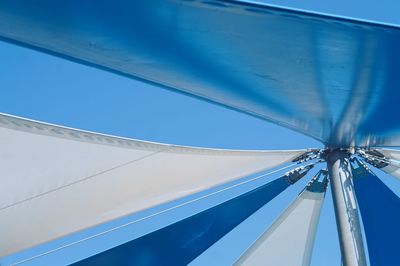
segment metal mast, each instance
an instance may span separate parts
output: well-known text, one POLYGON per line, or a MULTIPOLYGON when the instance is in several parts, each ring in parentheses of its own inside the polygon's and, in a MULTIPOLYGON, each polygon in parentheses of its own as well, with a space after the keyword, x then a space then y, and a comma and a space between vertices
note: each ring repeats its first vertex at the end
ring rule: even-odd
POLYGON ((326 156, 326 160, 331 183, 331 187, 336 219, 342 257, 343 266, 366 266, 366 260, 358 212, 358 208, 353 185, 352 174, 350 164, 350 154, 348 150, 336 149, 331 150, 327 150, 326 156))

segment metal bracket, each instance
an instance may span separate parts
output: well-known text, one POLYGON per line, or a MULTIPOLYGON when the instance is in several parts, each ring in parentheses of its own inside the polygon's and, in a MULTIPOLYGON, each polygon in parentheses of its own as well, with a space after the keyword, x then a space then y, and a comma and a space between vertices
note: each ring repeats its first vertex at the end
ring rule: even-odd
POLYGON ((291 161, 294 162, 301 163, 315 159, 320 158, 320 155, 322 150, 320 149, 308 149, 307 152, 304 153, 300 155, 291 161))
POLYGON ((324 170, 321 169, 308 183, 305 189, 312 192, 325 192, 328 184, 328 172, 326 169, 324 170))
POLYGON ((314 167, 315 163, 311 164, 309 164, 304 166, 300 166, 285 173, 283 176, 287 182, 288 183, 291 185, 295 183, 307 174, 311 168, 312 169, 314 167))
POLYGON ((388 166, 390 163, 390 159, 386 158, 383 154, 375 150, 367 150, 362 149, 358 150, 358 153, 363 159, 364 160, 371 165, 379 169, 388 166))

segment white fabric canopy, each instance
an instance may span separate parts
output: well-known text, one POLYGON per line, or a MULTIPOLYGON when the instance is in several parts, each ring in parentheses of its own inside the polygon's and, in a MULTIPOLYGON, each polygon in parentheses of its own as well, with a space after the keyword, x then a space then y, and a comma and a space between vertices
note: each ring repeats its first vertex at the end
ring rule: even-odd
POLYGON ((399 179, 400 179, 400 162, 396 162, 396 166, 393 161, 392 163, 384 167, 380 168, 380 170, 384 171, 384 172, 393 176, 399 179))
POLYGON ((388 165, 381 168, 379 169, 395 177, 400 179, 400 150, 388 149, 377 149, 375 150, 379 152, 389 159, 388 165))
POLYGON ((312 192, 305 189, 298 197, 278 218, 271 226, 240 258, 235 265, 277 265, 281 266, 306 265, 310 265, 313 244, 315 237, 316 231, 325 192, 312 192))
POLYGON ((390 149, 374 149, 382 154, 386 157, 395 160, 400 161, 400 150, 390 149))
POLYGON ((305 152, 305 150, 281 151, 241 151, 186 147, 153 143, 98 134, 66 128, 0 114, 0 164, 1 168, 0 187, 0 257, 13 253, 68 234, 190 194, 287 162, 305 152))

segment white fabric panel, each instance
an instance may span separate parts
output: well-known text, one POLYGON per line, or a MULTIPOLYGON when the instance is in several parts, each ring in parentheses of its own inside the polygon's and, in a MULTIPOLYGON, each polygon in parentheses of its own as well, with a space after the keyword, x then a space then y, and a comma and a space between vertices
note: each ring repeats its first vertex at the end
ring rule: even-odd
POLYGON ((202 190, 287 162, 305 152, 305 150, 285 151, 237 151, 187 147, 168 145, 121 138, 70 129, 0 114, 0 164, 1 170, 0 185, 0 257, 83 229, 202 190))
POLYGON ((389 165, 386 166, 379 169, 381 170, 399 179, 400 179, 400 162, 392 160, 389 160, 389 165))
POLYGON ((386 157, 395 160, 400 161, 400 150, 390 149, 373 149, 381 153, 386 157))
POLYGON ((389 164, 389 165, 379 169, 395 177, 400 179, 400 168, 399 168, 400 166, 396 166, 389 164))
POLYGON ((322 205, 325 193, 317 193, 304 190, 299 196, 278 218, 271 226, 240 258, 235 265, 277 265, 281 266, 306 265, 310 265, 313 244, 322 205))
POLYGON ((389 158, 389 165, 379 169, 395 177, 400 179, 400 150, 388 149, 377 149, 375 150, 381 153, 387 158, 389 158))

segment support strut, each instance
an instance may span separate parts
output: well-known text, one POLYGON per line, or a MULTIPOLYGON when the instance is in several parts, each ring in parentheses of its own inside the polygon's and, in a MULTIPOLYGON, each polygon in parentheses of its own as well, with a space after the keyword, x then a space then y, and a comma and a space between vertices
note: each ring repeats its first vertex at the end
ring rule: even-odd
POLYGON ((352 175, 349 158, 350 159, 348 151, 336 149, 327 152, 326 157, 330 179, 336 219, 342 257, 343 266, 366 266, 366 260, 364 248, 356 198, 353 185, 352 175))

